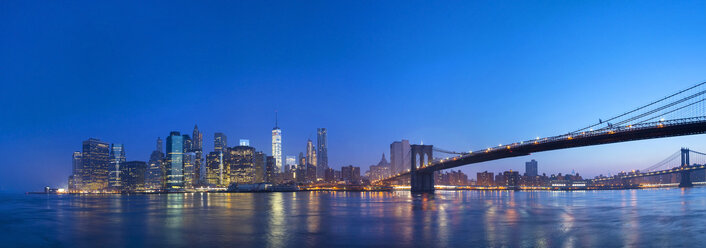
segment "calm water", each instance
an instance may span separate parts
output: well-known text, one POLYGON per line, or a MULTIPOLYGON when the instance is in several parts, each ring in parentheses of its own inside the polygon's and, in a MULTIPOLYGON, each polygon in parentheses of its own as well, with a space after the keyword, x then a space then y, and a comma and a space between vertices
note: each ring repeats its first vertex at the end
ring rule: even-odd
POLYGON ((0 247, 212 247, 363 247, 371 245, 389 247, 458 247, 478 246, 501 247, 702 247, 706 239, 706 188, 566 192, 454 191, 441 191, 432 196, 414 196, 407 192, 331 192, 203 194, 135 195, 105 195, 99 196, 0 194, 0 247))

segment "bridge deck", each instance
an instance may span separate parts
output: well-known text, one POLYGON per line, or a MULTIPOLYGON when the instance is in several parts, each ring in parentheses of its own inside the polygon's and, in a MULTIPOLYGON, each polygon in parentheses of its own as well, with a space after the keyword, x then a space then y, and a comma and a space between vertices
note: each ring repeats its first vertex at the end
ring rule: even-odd
MULTIPOLYGON (((472 152, 468 154, 439 161, 417 169, 421 173, 448 169, 460 166, 506 158, 521 156, 525 156, 535 152, 539 152, 580 147, 623 142, 657 138, 701 134, 706 133, 706 116, 682 119, 645 123, 620 127, 606 128, 590 131, 578 133, 573 133, 557 136, 525 141, 520 142, 500 147, 489 148, 484 150, 472 152)), ((409 175, 408 171, 380 181, 392 180, 399 177, 409 175)))

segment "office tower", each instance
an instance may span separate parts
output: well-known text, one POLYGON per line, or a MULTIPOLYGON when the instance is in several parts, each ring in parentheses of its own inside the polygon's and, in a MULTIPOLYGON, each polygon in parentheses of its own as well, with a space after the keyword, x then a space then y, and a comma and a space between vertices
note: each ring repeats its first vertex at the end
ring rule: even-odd
POLYGON ((162 141, 158 136, 156 148, 151 154, 148 163, 147 174, 145 180, 145 188, 155 190, 164 189, 166 182, 166 170, 163 150, 162 149, 162 141))
POLYGON ((227 149, 227 157, 225 158, 225 162, 226 166, 230 168, 230 183, 245 184, 249 184, 254 182, 254 158, 255 150, 253 147, 245 146, 238 146, 227 149))
MULTIPOLYGON (((275 158, 272 156, 266 156, 265 163, 264 183, 265 182, 274 183, 276 175, 277 175, 276 170, 275 158)), ((285 172, 288 173, 290 172, 285 172)))
POLYGON ((124 146, 121 144, 112 144, 110 152, 110 156, 109 158, 110 162, 109 181, 109 186, 112 190, 116 190, 118 191, 122 190, 121 167, 122 163, 126 162, 124 146))
POLYGON ((525 168, 526 170, 525 175, 531 177, 536 177, 538 174, 538 164, 536 160, 532 159, 531 161, 525 163, 525 168))
POLYGON ((254 182, 256 183, 260 183, 265 182, 265 171, 266 155, 262 152, 255 152, 254 157, 254 182))
POLYGON ((167 174, 166 189, 169 190, 176 190, 174 191, 182 190, 184 185, 183 164, 184 138, 178 131, 172 131, 166 140, 166 166, 167 174))
POLYGON ((82 143, 82 168, 80 178, 82 187, 81 191, 101 191, 106 189, 108 185, 110 145, 106 142, 103 142, 97 139, 90 138, 82 143))
POLYGON ((326 169, 328 169, 327 142, 327 132, 326 128, 317 128, 317 161, 316 165, 317 171, 317 178, 322 179, 324 178, 326 169))
POLYGON ((275 159, 275 164, 277 173, 281 172, 282 168, 282 132, 281 130, 278 126, 277 120, 277 116, 276 114, 276 119, 275 126, 272 131, 272 155, 275 159))
POLYGON ((82 187, 80 179, 80 177, 83 165, 82 162, 82 156, 81 152, 77 151, 73 153, 72 160, 72 173, 69 177, 69 191, 71 192, 75 192, 79 191, 82 187))
POLYGON ((347 166, 342 167, 341 172, 341 178, 349 183, 359 183, 360 179, 360 167, 355 167, 351 165, 347 166))
POLYGON ((218 132, 217 131, 214 135, 214 151, 221 151, 225 152, 225 150, 227 147, 227 138, 225 134, 218 132))
POLYGON ((390 156, 391 170, 392 174, 396 174, 410 169, 411 167, 410 149, 410 145, 408 140, 403 140, 401 141, 397 141, 393 142, 390 146, 390 156))
POLYGON ((504 185, 513 187, 519 185, 520 177, 518 172, 510 170, 511 171, 506 171, 503 173, 504 185))
POLYGON ((214 186, 225 187, 229 185, 229 180, 223 180, 228 178, 229 171, 224 171, 223 153, 214 151, 208 154, 206 160, 206 183, 210 186, 214 186))
POLYGON ((316 151, 310 138, 307 142, 306 153, 306 166, 307 180, 314 182, 316 181, 316 172, 317 172, 316 168, 317 164, 316 151))
POLYGON ((203 168, 203 133, 199 131, 197 125, 195 125, 192 135, 192 150, 190 151, 194 153, 194 166, 193 185, 201 185, 202 177, 203 177, 202 172, 203 168))
POLYGON ((306 173, 306 158, 302 152, 300 152, 298 156, 299 160, 298 158, 299 163, 297 166, 294 177, 295 177, 295 181, 298 183, 302 183, 306 182, 307 178, 306 173))
POLYGON ((196 154, 193 152, 184 152, 183 157, 183 180, 184 188, 187 189, 193 189, 195 186, 196 179, 195 174, 195 166, 196 154))
POLYGON ((390 165, 386 159, 384 154, 383 152, 380 162, 376 165, 371 165, 369 171, 370 173, 369 178, 371 180, 379 180, 390 176, 390 165))
POLYGON ((121 177, 123 190, 130 192, 141 191, 145 189, 145 177, 146 173, 147 165, 144 161, 129 161, 121 164, 121 177))

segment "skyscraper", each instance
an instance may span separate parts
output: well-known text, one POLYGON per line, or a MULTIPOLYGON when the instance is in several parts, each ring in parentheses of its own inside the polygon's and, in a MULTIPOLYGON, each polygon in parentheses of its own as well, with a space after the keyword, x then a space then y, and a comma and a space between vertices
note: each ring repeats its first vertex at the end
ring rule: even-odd
POLYGON ((195 125, 192 135, 192 151, 194 154, 194 166, 193 185, 201 185, 202 178, 203 162, 203 133, 199 131, 197 125, 195 125))
POLYGON ((409 140, 394 141, 390 146, 390 158, 391 170, 392 174, 396 174, 407 170, 411 168, 410 147, 409 140))
POLYGON ((278 126, 278 122, 276 114, 276 119, 275 126, 272 131, 272 156, 274 157, 275 161, 276 170, 277 172, 281 172, 282 168, 282 134, 281 130, 278 126))
POLYGON ((270 183, 274 182, 275 178, 275 160, 273 156, 266 156, 265 163, 264 183, 265 182, 270 182, 270 183))
POLYGON ((230 169, 230 183, 247 184, 253 183, 255 179, 254 168, 254 160, 255 148, 247 146, 238 146, 227 149, 227 157, 223 159, 225 159, 225 163, 230 169))
POLYGON ((317 178, 323 179, 325 175, 325 171, 328 169, 327 142, 327 132, 326 128, 317 128, 317 164, 316 162, 317 170, 317 178))
POLYGON ((143 161, 129 161, 121 164, 121 177, 123 190, 130 192, 141 190, 145 190, 145 179, 147 164, 143 161))
POLYGON ((166 186, 167 190, 182 190, 184 185, 183 182, 184 177, 183 172, 184 167, 183 166, 184 137, 179 133, 180 132, 172 131, 166 140, 167 144, 166 145, 167 151, 166 161, 167 177, 166 186))
POLYGON ((224 174, 227 179, 228 172, 224 171, 223 153, 214 151, 215 152, 211 152, 207 155, 206 162, 206 177, 205 179, 207 184, 211 186, 218 186, 222 187, 227 186, 229 182, 224 180, 224 174))
POLYGON ((307 142, 306 153, 306 168, 307 180, 312 181, 316 181, 317 177, 316 172, 317 162, 316 151, 310 138, 307 142))
POLYGON ((224 148, 225 150, 227 147, 227 138, 225 134, 218 132, 217 131, 214 135, 214 150, 220 152, 224 152, 224 148))
POLYGON ((112 190, 118 190, 118 191, 122 190, 121 168, 120 168, 122 164, 126 161, 125 154, 124 146, 121 144, 112 144, 110 152, 110 158, 109 185, 112 190))
POLYGON ((536 177, 538 174, 538 164, 536 160, 532 159, 531 161, 525 163, 525 169, 526 167, 525 175, 531 177, 536 177))
POLYGON ((256 152, 254 156, 254 175, 255 173, 254 179, 255 177, 254 182, 256 183, 260 183, 265 182, 265 171, 266 155, 262 152, 256 152))
POLYGON ((86 191, 100 191, 106 189, 108 185, 109 163, 110 146, 107 142, 103 142, 98 139, 90 138, 83 142, 82 161, 82 168, 80 178, 82 187, 81 190, 86 191))
POLYGON ((156 144, 156 150, 152 152, 150 156, 150 160, 148 161, 146 178, 145 179, 145 188, 155 190, 162 189, 165 187, 166 179, 166 170, 163 151, 162 140, 158 137, 156 144))
POLYGON ((82 188, 80 178, 81 172, 83 167, 82 160, 82 153, 78 151, 73 152, 72 161, 72 173, 69 178, 69 191, 71 192, 75 192, 81 189, 82 188))

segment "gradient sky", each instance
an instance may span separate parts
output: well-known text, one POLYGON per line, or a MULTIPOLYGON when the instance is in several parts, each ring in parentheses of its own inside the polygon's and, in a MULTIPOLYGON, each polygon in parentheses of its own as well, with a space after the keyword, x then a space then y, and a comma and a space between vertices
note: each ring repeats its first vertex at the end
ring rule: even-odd
MULTIPOLYGON (((70 173, 72 152, 81 149, 81 142, 90 137, 125 145, 128 160, 147 160, 157 137, 165 137, 173 130, 190 134, 195 123, 203 132, 207 152, 213 149, 213 132, 226 132, 231 146, 241 138, 248 138, 253 146, 269 154, 275 109, 279 112, 279 124, 283 131, 283 155, 295 155, 304 150, 307 138, 315 139, 317 126, 329 128, 329 164, 336 169, 349 164, 365 167, 378 162, 383 152, 389 157, 389 143, 403 138, 451 150, 465 151, 542 136, 562 134, 623 112, 706 80, 706 1, 286 1, 209 1, 205 3, 174 1, 0 1, 0 105, 0 190, 15 191, 39 190, 43 185, 64 186, 70 173)), ((706 136, 699 135, 555 151, 461 167, 468 173, 513 169, 524 171, 524 160, 538 159, 540 172, 552 173, 576 171, 588 176, 649 167, 684 146, 706 152, 706 136)))

